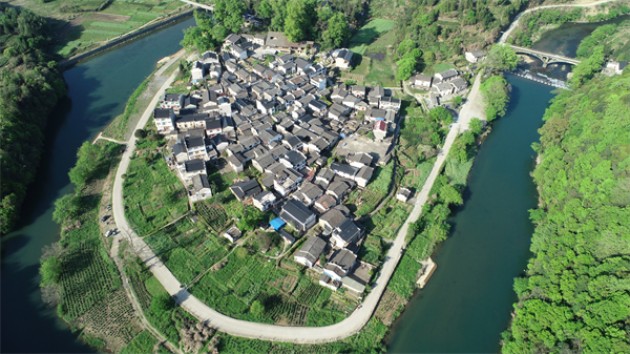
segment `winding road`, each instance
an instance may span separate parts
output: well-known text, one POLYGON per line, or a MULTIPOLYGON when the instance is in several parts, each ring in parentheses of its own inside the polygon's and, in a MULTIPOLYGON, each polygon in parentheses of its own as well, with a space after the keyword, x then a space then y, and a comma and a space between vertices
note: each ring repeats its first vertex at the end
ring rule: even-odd
MULTIPOLYGON (((446 157, 456 137, 459 133, 461 124, 466 122, 460 119, 448 133, 441 154, 437 159, 430 174, 418 196, 409 217, 401 227, 393 244, 386 256, 380 274, 374 284, 370 293, 366 296, 362 306, 354 311, 351 315, 339 323, 324 327, 289 327, 244 321, 221 314, 208 306, 187 291, 141 237, 137 235, 128 223, 125 214, 123 194, 124 178, 135 150, 136 138, 132 134, 127 143, 127 148, 122 157, 114 181, 112 200, 113 217, 121 233, 119 237, 126 237, 135 251, 152 273, 182 308, 201 321, 209 321, 212 326, 218 330, 232 335, 250 338, 298 343, 320 343, 337 341, 352 335, 361 330, 370 319, 400 259, 406 243, 405 239, 410 225, 418 219, 432 187, 441 170, 446 157)), ((175 72, 163 85, 145 111, 135 129, 144 127, 152 115, 153 109, 165 91, 174 80, 175 72)))
MULTIPOLYGON (((127 143, 128 147, 121 159, 114 181, 112 201, 114 219, 121 233, 119 237, 126 237, 135 251, 156 278, 183 309, 201 321, 207 321, 219 331, 232 335, 256 339, 306 344, 333 342, 346 338, 360 331, 368 322, 375 310, 382 295, 398 264, 406 246, 406 238, 410 225, 418 219, 427 200, 434 183, 458 134, 467 129, 471 118, 484 118, 483 102, 479 92, 480 79, 478 75, 458 119, 447 135, 440 154, 437 158, 429 175, 418 195, 411 213, 400 229, 386 256, 380 272, 369 293, 365 298, 363 304, 344 320, 333 325, 322 327, 290 327, 245 321, 229 317, 211 308, 195 297, 184 287, 145 242, 131 228, 126 219, 123 198, 123 181, 136 145, 136 138, 132 134, 127 143)), ((153 109, 165 91, 174 80, 175 72, 162 86, 146 109, 135 129, 143 128, 152 116, 153 109)), ((541 6, 527 10, 518 16, 514 22, 504 34, 499 42, 504 42, 515 27, 523 14, 543 8, 566 7, 570 6, 587 7, 614 1, 606 0, 588 4, 568 4, 541 6)), ((199 6, 191 1, 181 0, 188 3, 199 6)))

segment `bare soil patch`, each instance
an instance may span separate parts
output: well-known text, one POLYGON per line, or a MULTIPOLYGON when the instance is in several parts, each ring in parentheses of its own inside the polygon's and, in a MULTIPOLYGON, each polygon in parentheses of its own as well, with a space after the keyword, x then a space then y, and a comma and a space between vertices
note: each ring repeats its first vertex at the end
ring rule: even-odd
POLYGON ((405 304, 405 299, 390 290, 386 290, 376 310, 375 314, 377 318, 383 322, 386 326, 390 326, 393 322, 396 316, 394 315, 398 312, 399 308, 405 304))

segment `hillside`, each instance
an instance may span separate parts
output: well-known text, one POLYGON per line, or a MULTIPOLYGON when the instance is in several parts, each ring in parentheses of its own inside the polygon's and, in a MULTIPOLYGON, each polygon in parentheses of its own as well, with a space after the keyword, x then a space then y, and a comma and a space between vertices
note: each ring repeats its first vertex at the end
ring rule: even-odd
POLYGON ((60 74, 48 53, 50 46, 49 30, 44 19, 29 11, 16 8, 0 3, 0 135, 3 141, 0 148, 1 172, 0 196, 1 200, 0 217, 0 235, 8 233, 13 228, 26 193, 27 186, 34 178, 38 166, 45 137, 44 129, 50 113, 58 101, 65 93, 65 87, 60 74))
POLYGON ((503 351, 507 353, 538 352, 629 352, 630 314, 630 140, 627 108, 630 102, 630 72, 621 76, 596 78, 573 91, 565 91, 555 99, 545 115, 545 123, 541 130, 541 144, 537 147, 541 160, 533 175, 540 195, 539 208, 531 212, 531 218, 536 226, 531 248, 533 256, 528 265, 526 277, 516 281, 515 288, 520 301, 515 305, 515 317, 510 329, 504 335, 503 351))

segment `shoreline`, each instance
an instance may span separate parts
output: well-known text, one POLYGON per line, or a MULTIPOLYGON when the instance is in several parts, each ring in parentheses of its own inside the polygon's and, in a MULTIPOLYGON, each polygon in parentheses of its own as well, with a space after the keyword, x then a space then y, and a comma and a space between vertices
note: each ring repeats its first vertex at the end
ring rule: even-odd
POLYGON ((194 9, 187 9, 182 12, 162 18, 151 23, 148 23, 132 31, 112 39, 101 44, 96 47, 72 56, 72 57, 59 61, 58 64, 62 72, 67 70, 82 62, 93 58, 110 50, 123 46, 163 28, 185 21, 192 16, 194 9))

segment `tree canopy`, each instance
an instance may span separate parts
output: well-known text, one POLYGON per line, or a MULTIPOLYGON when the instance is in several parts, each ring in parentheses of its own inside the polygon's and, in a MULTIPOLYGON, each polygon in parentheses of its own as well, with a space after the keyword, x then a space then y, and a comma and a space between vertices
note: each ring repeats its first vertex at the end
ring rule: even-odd
POLYGON ((506 45, 501 44, 497 44, 492 46, 488 53, 484 62, 484 66, 487 71, 491 73, 499 73, 505 71, 511 71, 515 69, 519 61, 518 57, 512 48, 506 45))
POLYGON ((630 72, 621 76, 596 78, 571 91, 565 91, 556 97, 544 116, 545 123, 541 130, 541 143, 535 147, 540 155, 540 163, 533 173, 539 192, 539 208, 531 212, 531 218, 536 226, 531 245, 533 256, 528 265, 526 278, 517 279, 514 286, 520 301, 515 306, 515 316, 508 332, 504 333, 503 352, 508 353, 539 352, 590 352, 595 353, 630 352, 630 200, 630 135, 628 131, 628 103, 630 99, 630 72))
POLYGON ((504 77, 500 75, 496 75, 488 78, 483 81, 480 88, 482 94, 484 98, 484 102, 486 106, 486 117, 488 121, 491 121, 502 116, 506 113, 509 100, 508 84, 504 77))
POLYGON ((29 11, 0 3, 0 135, 3 141, 0 145, 1 174, 0 183, 0 235, 8 233, 14 226, 29 183, 33 181, 39 162, 45 137, 44 131, 49 115, 59 100, 65 93, 65 86, 55 63, 49 54, 50 40, 47 34, 48 29, 45 20, 29 11))

